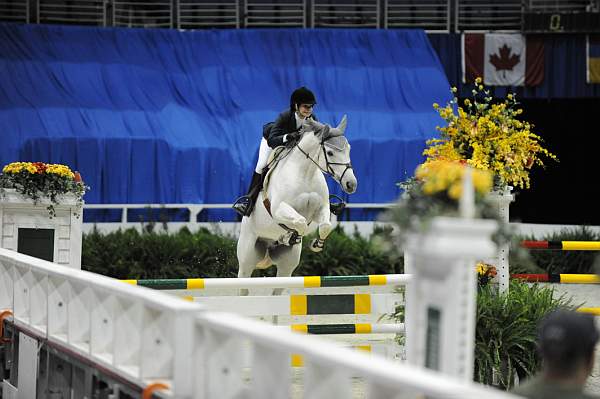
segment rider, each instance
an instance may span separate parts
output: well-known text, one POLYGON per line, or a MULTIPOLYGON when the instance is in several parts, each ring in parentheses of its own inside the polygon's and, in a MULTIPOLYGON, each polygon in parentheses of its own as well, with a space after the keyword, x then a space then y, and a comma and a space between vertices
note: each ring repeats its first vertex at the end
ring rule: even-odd
POLYGON ((307 118, 317 119, 313 112, 316 102, 315 94, 304 86, 293 91, 290 100, 290 108, 282 112, 274 123, 265 125, 260 145, 258 161, 247 194, 237 199, 232 207, 238 213, 243 216, 249 216, 252 212, 259 193, 262 187, 264 176, 263 170, 267 164, 269 156, 273 148, 284 145, 288 146, 292 146, 296 144, 301 136, 300 129, 307 118))

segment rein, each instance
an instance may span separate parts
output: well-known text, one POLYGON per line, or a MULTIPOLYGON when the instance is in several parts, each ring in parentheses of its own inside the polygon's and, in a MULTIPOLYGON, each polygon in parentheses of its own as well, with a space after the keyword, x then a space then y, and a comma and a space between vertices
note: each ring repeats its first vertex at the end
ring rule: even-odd
POLYGON ((322 140, 320 144, 325 159, 326 165, 326 169, 324 169, 320 166, 318 162, 319 156, 316 161, 305 151, 300 147, 299 142, 296 146, 300 151, 303 154, 309 159, 324 173, 331 176, 334 179, 340 183, 344 176, 347 171, 352 168, 351 162, 346 163, 334 162, 329 161, 325 147, 325 141, 327 140, 322 140), (339 178, 336 177, 336 174, 331 165, 341 165, 346 167, 339 178))

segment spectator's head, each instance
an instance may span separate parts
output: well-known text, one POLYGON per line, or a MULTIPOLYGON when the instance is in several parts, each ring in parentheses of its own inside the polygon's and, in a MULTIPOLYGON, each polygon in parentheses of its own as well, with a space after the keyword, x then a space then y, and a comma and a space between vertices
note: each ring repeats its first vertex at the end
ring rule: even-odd
POLYGON ((293 112, 297 111, 302 117, 307 117, 312 114, 313 108, 316 103, 316 98, 314 94, 310 90, 303 86, 295 90, 292 94, 290 100, 290 108, 293 112))
POLYGON ((539 350, 544 362, 544 370, 547 376, 554 378, 577 378, 585 380, 593 368, 594 348, 599 338, 599 334, 594 322, 594 317, 588 314, 562 310, 558 310, 547 315, 540 324, 538 342, 539 350))

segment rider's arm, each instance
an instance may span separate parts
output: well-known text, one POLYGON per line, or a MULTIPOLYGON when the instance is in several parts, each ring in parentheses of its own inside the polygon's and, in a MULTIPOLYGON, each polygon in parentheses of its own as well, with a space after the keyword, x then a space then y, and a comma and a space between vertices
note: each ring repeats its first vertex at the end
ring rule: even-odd
POLYGON ((274 124, 271 128, 270 132, 267 138, 267 142, 270 148, 274 148, 278 146, 282 146, 285 142, 285 136, 289 131, 289 124, 290 112, 288 111, 280 114, 274 124))

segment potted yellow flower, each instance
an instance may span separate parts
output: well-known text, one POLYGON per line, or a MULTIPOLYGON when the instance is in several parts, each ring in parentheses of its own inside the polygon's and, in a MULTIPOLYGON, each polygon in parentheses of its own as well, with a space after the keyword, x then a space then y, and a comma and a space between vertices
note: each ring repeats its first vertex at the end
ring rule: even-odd
POLYGON ((429 146, 424 152, 427 162, 440 159, 463 161, 475 168, 492 172, 494 176, 494 188, 501 191, 508 186, 523 188, 530 188, 530 172, 533 166, 544 166, 544 158, 557 160, 556 156, 543 147, 541 137, 533 132, 533 125, 518 118, 523 112, 518 106, 516 95, 510 93, 503 101, 495 102, 481 83, 481 78, 476 78, 476 87, 472 91, 472 98, 464 99, 464 106, 459 105, 455 96, 444 108, 434 103, 434 107, 446 122, 446 126, 438 127, 440 138, 427 141, 429 146))
POLYGON ((31 201, 35 204, 44 203, 47 207, 50 217, 57 216, 54 206, 66 201, 73 201, 80 210, 83 203, 83 196, 88 188, 83 182, 79 173, 71 171, 68 166, 57 164, 48 164, 40 162, 15 162, 4 166, 0 175, 0 197, 17 194, 31 201))
POLYGON ((399 185, 405 190, 403 195, 387 215, 387 219, 397 225, 401 236, 408 233, 423 232, 427 231, 433 219, 437 217, 447 217, 454 218, 459 217, 459 205, 463 192, 464 179, 469 168, 473 186, 475 218, 497 218, 497 214, 487 196, 493 184, 492 173, 488 171, 470 168, 464 161, 454 161, 439 159, 424 163, 418 166, 414 177, 399 185))
MULTIPOLYGON (((499 219, 505 222, 509 222, 509 205, 515 197, 510 193, 513 187, 525 189, 530 188, 530 171, 535 166, 545 166, 544 161, 548 159, 557 161, 557 157, 542 146, 542 138, 533 132, 533 125, 518 118, 524 112, 519 108, 515 94, 508 94, 504 100, 498 101, 493 99, 481 83, 481 78, 477 78, 475 87, 472 91, 472 97, 464 100, 464 106, 459 106, 456 96, 442 108, 437 103, 433 105, 447 125, 438 128, 441 138, 428 140, 429 147, 425 149, 426 163, 442 159, 460 161, 480 170, 490 171, 494 176, 493 190, 488 196, 493 204, 499 219)), ((492 262, 498 267, 498 278, 502 291, 508 287, 508 242, 499 246, 499 253, 492 262)), ((456 87, 451 90, 456 93, 456 87)))

